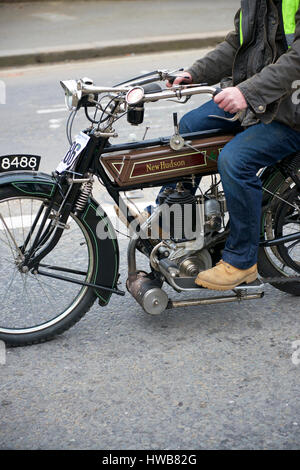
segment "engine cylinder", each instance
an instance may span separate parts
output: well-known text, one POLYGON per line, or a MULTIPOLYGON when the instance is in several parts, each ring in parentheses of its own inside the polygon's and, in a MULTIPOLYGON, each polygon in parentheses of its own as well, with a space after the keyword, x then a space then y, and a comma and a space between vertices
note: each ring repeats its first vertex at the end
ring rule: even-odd
POLYGON ((164 207, 161 212, 161 225, 165 233, 169 233, 169 238, 173 240, 180 241, 191 240, 195 238, 197 222, 197 199, 187 190, 180 191, 176 190, 168 194, 162 196, 164 207))

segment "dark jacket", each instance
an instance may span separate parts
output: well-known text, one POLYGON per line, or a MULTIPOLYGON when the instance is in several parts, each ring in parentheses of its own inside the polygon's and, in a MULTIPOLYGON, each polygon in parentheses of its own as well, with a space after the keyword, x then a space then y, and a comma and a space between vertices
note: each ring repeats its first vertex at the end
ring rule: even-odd
POLYGON ((249 106, 246 116, 242 123, 245 127, 260 121, 267 124, 275 120, 283 123, 295 129, 300 131, 300 104, 298 104, 300 93, 296 91, 295 86, 300 86, 300 7, 296 15, 296 30, 294 40, 290 48, 288 49, 284 33, 281 14, 282 2, 274 0, 242 0, 241 5, 243 13, 242 21, 243 39, 242 46, 240 42, 240 9, 235 15, 235 29, 226 36, 225 40, 203 58, 197 61, 188 70, 191 74, 195 83, 206 82, 211 85, 216 84, 226 77, 231 77, 231 86, 237 86, 241 90, 249 106))

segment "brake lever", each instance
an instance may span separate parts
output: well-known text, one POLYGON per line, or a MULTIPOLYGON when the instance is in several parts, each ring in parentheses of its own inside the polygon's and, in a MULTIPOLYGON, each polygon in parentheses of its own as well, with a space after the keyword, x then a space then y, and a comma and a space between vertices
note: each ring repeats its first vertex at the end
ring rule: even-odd
POLYGON ((179 104, 183 104, 187 103, 187 101, 192 97, 190 96, 186 96, 184 100, 183 101, 172 99, 168 99, 165 101, 177 103, 179 104))
POLYGON ((232 118, 228 118, 216 115, 208 115, 208 117, 213 118, 215 118, 223 120, 230 122, 234 122, 238 120, 242 121, 243 120, 245 116, 246 110, 240 110, 242 111, 238 111, 232 118))

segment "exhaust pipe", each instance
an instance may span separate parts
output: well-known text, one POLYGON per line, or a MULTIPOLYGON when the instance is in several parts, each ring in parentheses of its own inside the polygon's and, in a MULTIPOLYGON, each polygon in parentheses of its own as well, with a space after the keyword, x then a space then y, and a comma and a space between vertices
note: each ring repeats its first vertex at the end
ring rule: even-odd
POLYGON ((139 303, 146 313, 153 315, 158 315, 167 309, 169 301, 168 295, 161 289, 161 284, 158 280, 152 279, 148 277, 147 273, 141 271, 136 273, 135 279, 133 276, 129 277, 126 284, 128 290, 138 303, 139 303))

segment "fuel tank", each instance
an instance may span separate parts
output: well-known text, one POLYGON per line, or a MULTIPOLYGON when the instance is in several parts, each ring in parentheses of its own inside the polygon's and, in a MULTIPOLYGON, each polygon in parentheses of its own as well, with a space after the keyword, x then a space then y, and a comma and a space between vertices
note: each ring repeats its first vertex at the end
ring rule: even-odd
POLYGON ((182 149, 177 151, 173 150, 167 145, 159 145, 142 149, 124 150, 101 155, 101 160, 107 172, 120 187, 143 183, 157 182, 179 177, 203 174, 204 175, 217 173, 217 162, 219 154, 223 148, 235 135, 220 135, 209 137, 187 141, 194 149, 186 146, 182 149))

